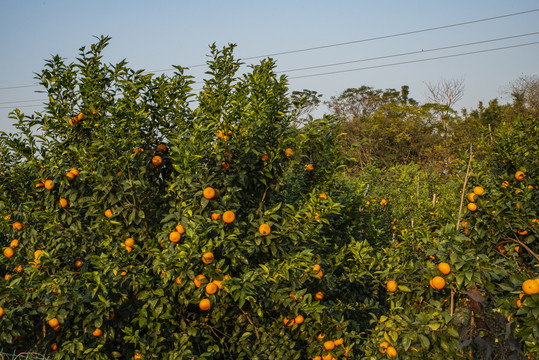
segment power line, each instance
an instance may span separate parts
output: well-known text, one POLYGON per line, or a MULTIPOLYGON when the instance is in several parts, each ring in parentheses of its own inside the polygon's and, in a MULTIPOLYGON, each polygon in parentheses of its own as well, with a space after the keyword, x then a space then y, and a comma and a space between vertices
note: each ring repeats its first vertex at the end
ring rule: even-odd
MULTIPOLYGON (((362 39, 353 41, 338 43, 306 48, 287 51, 273 53, 264 55, 260 55, 242 58, 241 60, 249 60, 268 57, 284 55, 328 48, 360 43, 373 41, 397 37, 420 33, 455 27, 488 21, 530 13, 539 11, 539 8, 526 11, 507 14, 498 16, 480 19, 464 22, 423 29, 393 34, 362 39)), ((163 72, 175 70, 173 67, 169 69, 165 69, 152 71, 149 72, 163 72)), ((198 64, 190 67, 197 67, 204 66, 207 64, 198 64)))
POLYGON ((411 55, 424 53, 428 52, 444 50, 461 47, 475 45, 504 40, 539 34, 538 32, 510 36, 499 38, 473 42, 429 49, 424 49, 416 51, 382 56, 376 57, 367 58, 355 60, 321 65, 306 67, 297 68, 286 70, 278 71, 275 73, 286 73, 313 69, 327 67, 342 65, 361 62, 391 58, 411 55))
MULTIPOLYGON (((377 65, 366 67, 342 70, 321 73, 290 77, 288 79, 295 79, 319 76, 335 74, 347 72, 366 70, 399 65, 442 59, 489 52, 537 44, 539 43, 539 41, 526 43, 482 50, 468 52, 457 54, 453 54, 435 57, 400 62, 387 64, 377 65)), ((539 33, 539 32, 535 33, 525 34, 501 38, 481 41, 472 43, 462 44, 439 48, 401 54, 397 54, 374 58, 357 60, 349 62, 331 64, 288 70, 289 71, 303 70, 343 64, 370 60, 388 58, 406 55, 426 52, 458 47, 474 44, 483 43, 518 37, 532 35, 539 33)), ((38 107, 41 105, 24 105, 16 108, 31 107, 38 107)), ((46 100, 30 100, 18 101, 23 102, 44 101, 46 100)), ((11 109, 14 107, 8 106, 4 107, 0 107, 0 109, 11 109)), ((203 82, 197 82, 193 84, 199 84, 203 82)), ((284 70, 278 73, 286 72, 284 70)))
POLYGON ((30 102, 41 102, 46 100, 44 99, 36 99, 32 100, 24 100, 12 101, 4 102, 0 102, 0 104, 8 104, 13 103, 30 102))
MULTIPOLYGON (((337 43, 313 47, 280 52, 263 55, 254 56, 242 58, 241 60, 249 60, 268 57, 284 55, 328 48, 366 42, 391 38, 432 31, 466 25, 483 22, 504 18, 526 14, 539 11, 539 8, 530 10, 491 17, 452 24, 405 32, 369 38, 346 42, 337 43)), ((34 84, 30 85, 25 85, 5 87, 0 87, 0 90, 6 90, 20 88, 35 87, 40 85, 38 84, 34 84)), ((149 70, 150 73, 163 72, 177 70, 174 68, 167 68, 169 69, 153 70, 149 70)), ((190 68, 206 66, 205 62, 204 64, 198 64, 185 67, 190 68)))
POLYGON ((298 76, 290 77, 287 79, 295 79, 311 77, 334 74, 356 71, 372 69, 408 64, 428 61, 449 58, 482 53, 496 51, 506 49, 539 44, 539 40, 535 42, 532 42, 521 44, 489 49, 475 51, 457 54, 448 55, 414 60, 400 62, 366 67, 335 71, 322 73, 313 74, 298 76))

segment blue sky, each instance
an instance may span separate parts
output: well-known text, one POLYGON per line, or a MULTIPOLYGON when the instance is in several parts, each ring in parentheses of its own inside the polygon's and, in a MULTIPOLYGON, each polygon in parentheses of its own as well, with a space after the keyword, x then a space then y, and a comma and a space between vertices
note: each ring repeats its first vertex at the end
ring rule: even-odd
MULTIPOLYGON (((495 0, 453 1, 345 1, 291 0, 255 1, 223 0, 189 1, 66 1, 0 0, 0 88, 33 84, 34 73, 42 70, 45 60, 57 53, 73 62, 80 47, 94 42, 93 36, 108 35, 113 38, 105 53, 105 61, 114 63, 125 58, 133 68, 155 70, 170 68, 172 64, 187 66, 205 62, 209 44, 214 42, 219 46, 236 43, 236 56, 241 58, 358 40, 487 18, 539 8, 538 0, 500 1, 495 0)), ((365 85, 383 89, 409 85, 412 97, 421 102, 425 101, 427 82, 434 83, 439 80, 463 78, 465 83, 464 98, 457 104, 457 108, 475 108, 478 102, 498 98, 503 102, 508 101, 501 91, 520 75, 539 74, 539 44, 504 50, 409 64, 298 79, 291 77, 448 55, 538 41, 539 34, 514 39, 428 53, 290 73, 289 90, 311 89, 323 94, 325 99, 337 95, 347 88, 365 85)), ((526 14, 423 33, 293 54, 276 56, 278 71, 436 48, 535 32, 539 32, 539 11, 526 14)), ((16 107, 27 113, 40 110, 40 103, 25 100, 43 99, 43 94, 35 93, 38 87, 0 89, 0 131, 14 131, 7 114, 16 107)), ((201 79, 203 68, 193 68, 190 73, 201 79)))

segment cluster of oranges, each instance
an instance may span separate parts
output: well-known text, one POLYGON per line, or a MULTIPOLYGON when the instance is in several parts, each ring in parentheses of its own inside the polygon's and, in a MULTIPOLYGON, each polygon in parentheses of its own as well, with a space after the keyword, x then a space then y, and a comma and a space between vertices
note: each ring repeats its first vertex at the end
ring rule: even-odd
POLYGON ((468 195, 467 197, 470 202, 468 203, 467 207, 469 211, 476 211, 477 209, 477 204, 475 204, 475 202, 478 196, 480 196, 484 193, 484 189, 480 186, 476 186, 473 190, 473 192, 469 194, 468 195))
MULTIPOLYGON (((222 285, 223 281, 228 280, 231 278, 229 275, 225 275, 222 280, 215 280, 209 281, 204 274, 195 275, 194 284, 198 288, 205 284, 204 290, 206 294, 211 295, 216 293, 220 289, 224 286, 222 285)), ((204 264, 208 265, 212 263, 215 258, 213 252, 207 252, 203 254, 201 259, 204 264)), ((202 311, 206 311, 211 309, 211 304, 210 299, 206 298, 202 298, 199 303, 199 307, 202 311)), ((181 284, 181 280, 179 277, 175 280, 179 284, 181 284)))
MULTIPOLYGON (((446 282, 444 278, 440 276, 436 276, 430 280, 429 279, 429 284, 433 289, 440 290, 444 288, 446 284, 446 282)), ((397 352, 394 347, 390 347, 386 340, 380 344, 380 350, 382 353, 386 353, 389 357, 393 357, 397 356, 397 352)), ((439 270, 443 275, 447 275, 451 273, 451 266, 447 263, 443 262, 438 265, 439 270)), ((396 292, 398 288, 397 282, 394 280, 389 280, 386 284, 386 288, 388 292, 396 292)))
MULTIPOLYGON (((334 350, 336 346, 340 346, 344 344, 344 342, 343 338, 338 338, 340 339, 332 340, 328 340, 323 343, 324 349, 328 351, 330 351, 334 350)), ((328 352, 326 355, 320 356, 316 356, 311 360, 335 360, 338 358, 335 358, 332 354, 328 352)), ((352 357, 351 353, 352 353, 349 347, 345 347, 345 350, 343 354, 344 357, 352 357)), ((318 336, 318 341, 322 341, 325 336, 326 335, 320 334, 318 336)))

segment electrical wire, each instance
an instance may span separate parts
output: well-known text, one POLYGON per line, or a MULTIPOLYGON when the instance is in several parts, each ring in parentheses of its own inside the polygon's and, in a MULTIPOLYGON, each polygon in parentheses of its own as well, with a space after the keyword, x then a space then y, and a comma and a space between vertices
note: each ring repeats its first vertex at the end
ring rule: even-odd
POLYGON ((427 49, 422 49, 417 51, 394 54, 383 56, 367 58, 355 60, 321 65, 305 67, 291 69, 279 71, 275 73, 288 73, 298 71, 308 70, 327 67, 343 65, 354 63, 398 57, 419 54, 430 52, 450 49, 493 42, 522 37, 528 36, 535 35, 539 34, 539 32, 510 36, 494 39, 473 42, 442 47, 427 49))
MULTIPOLYGON (((530 10, 513 13, 475 20, 446 25, 417 30, 369 38, 346 42, 336 43, 325 45, 287 51, 279 52, 263 55, 252 56, 243 58, 240 60, 249 60, 268 57, 284 55, 328 48, 366 42, 379 40, 409 35, 426 32, 444 29, 461 26, 494 20, 515 16, 526 14, 539 11, 539 9, 532 9, 530 10)), ((5 87, 0 87, 0 90, 6 90, 19 88, 34 87, 39 86, 39 84, 34 84, 30 85, 25 85, 5 87)), ((169 68, 167 69, 153 70, 147 71, 150 73, 165 72, 175 70, 174 68, 169 68)), ((204 64, 199 64, 188 66, 186 68, 192 68, 206 66, 205 62, 204 64)))
POLYGON ((508 46, 482 50, 468 52, 428 58, 400 62, 387 64, 370 66, 366 67, 350 69, 329 72, 321 73, 290 77, 287 79, 295 79, 311 77, 342 73, 349 72, 372 69, 415 63, 428 61, 449 58, 462 56, 483 53, 501 50, 519 47, 532 45, 539 44, 539 41, 521 44, 508 46))

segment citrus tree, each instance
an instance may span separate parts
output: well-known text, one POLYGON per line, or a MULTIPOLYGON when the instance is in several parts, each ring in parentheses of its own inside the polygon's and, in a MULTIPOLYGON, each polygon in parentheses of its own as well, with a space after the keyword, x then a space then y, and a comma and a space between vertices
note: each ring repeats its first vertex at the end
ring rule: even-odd
MULTIPOLYGON (((372 320, 373 328, 365 348, 366 355, 373 358, 400 356, 398 358, 440 358, 447 355, 453 358, 531 358, 537 356, 539 329, 539 292, 537 230, 537 187, 538 156, 536 119, 518 119, 500 128, 490 146, 485 143, 484 161, 470 161, 470 165, 464 164, 460 186, 444 193, 446 200, 422 208, 419 198, 417 206, 424 216, 416 216, 416 224, 394 237, 393 243, 383 248, 377 264, 363 264, 359 261, 348 272, 356 274, 371 268, 377 275, 376 281, 385 286, 387 292, 386 307, 380 305, 380 314, 372 320), (448 200, 452 193, 453 201, 448 200)), ((399 203, 392 205, 398 218, 399 203)), ((353 253, 356 259, 361 260, 361 253, 353 253)))
MULTIPOLYGON (((340 165, 338 122, 330 117, 315 121, 300 130, 293 128, 286 79, 275 75, 273 62, 267 59, 238 76, 240 62, 232 58, 233 45, 220 50, 213 46, 203 89, 195 97, 192 87, 193 81, 180 66, 172 76, 157 76, 130 69, 125 61, 113 65, 104 63, 101 56, 110 39, 104 36, 88 48, 82 47, 76 62, 70 63, 55 55, 37 76, 49 98, 43 112, 27 115, 15 110, 18 134, 1 134, 1 173, 0 196, 2 256, 0 262, 0 341, 9 351, 20 349, 56 354, 60 358, 144 358, 169 359, 202 358, 272 359, 348 356, 352 353, 342 310, 327 305, 326 289, 332 289, 333 259, 338 252, 327 217, 336 216, 343 206, 332 200, 331 184, 340 165)), ((340 294, 334 293, 336 305, 340 294)))

